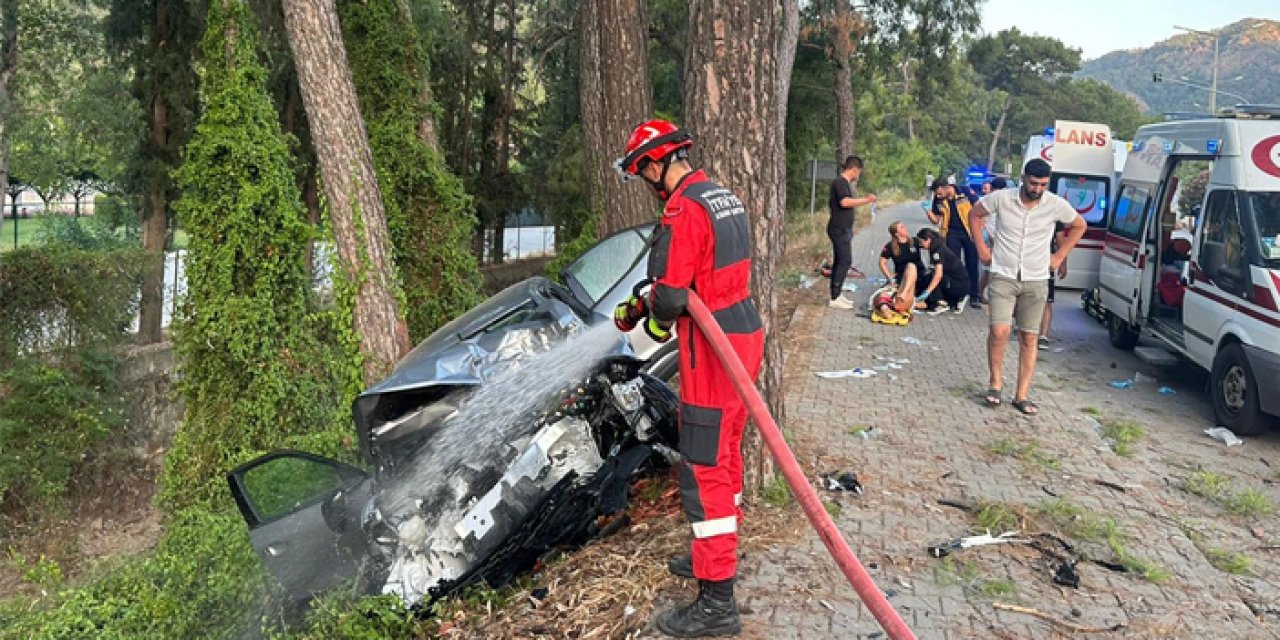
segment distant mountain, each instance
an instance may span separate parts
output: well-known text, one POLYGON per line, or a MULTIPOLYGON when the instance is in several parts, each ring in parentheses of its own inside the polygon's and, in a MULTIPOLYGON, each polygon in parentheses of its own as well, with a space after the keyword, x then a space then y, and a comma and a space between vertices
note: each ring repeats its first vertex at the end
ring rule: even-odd
MULTIPOLYGON (((1209 36, 1190 33, 1183 33, 1144 49, 1115 51, 1083 63, 1079 76, 1097 79, 1136 98, 1147 112, 1157 114, 1172 111, 1208 111, 1209 91, 1178 84, 1179 80, 1208 87, 1211 81, 1214 42, 1209 36), (1153 72, 1162 74, 1164 82, 1153 83, 1153 72)), ((1219 49, 1218 106, 1230 106, 1242 101, 1223 91, 1242 95, 1254 104, 1280 104, 1280 26, 1280 22, 1260 19, 1245 19, 1222 28, 1219 49)))

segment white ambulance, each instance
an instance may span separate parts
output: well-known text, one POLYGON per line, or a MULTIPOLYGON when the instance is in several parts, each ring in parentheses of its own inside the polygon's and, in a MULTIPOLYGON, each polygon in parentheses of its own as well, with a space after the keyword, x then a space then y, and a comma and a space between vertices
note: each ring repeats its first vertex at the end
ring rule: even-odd
MULTIPOLYGON (((1114 215, 1107 229, 1101 272, 1100 292, 1112 345, 1133 349, 1144 335, 1165 349, 1208 370, 1216 422, 1240 434, 1257 434, 1280 417, 1280 106, 1241 106, 1228 117, 1149 124, 1138 130, 1121 179, 1114 215)), ((1141 347, 1138 355, 1151 362, 1170 357, 1162 348, 1141 347)))
POLYGON ((1044 135, 1031 136, 1025 150, 1023 166, 1032 159, 1039 158, 1052 164, 1050 190, 1066 199, 1088 223, 1088 229, 1068 258, 1067 277, 1056 283, 1060 288, 1085 289, 1097 286, 1099 267, 1102 257, 1110 203, 1128 150, 1128 142, 1114 140, 1109 127, 1103 124, 1058 120, 1052 130, 1047 130, 1044 135))

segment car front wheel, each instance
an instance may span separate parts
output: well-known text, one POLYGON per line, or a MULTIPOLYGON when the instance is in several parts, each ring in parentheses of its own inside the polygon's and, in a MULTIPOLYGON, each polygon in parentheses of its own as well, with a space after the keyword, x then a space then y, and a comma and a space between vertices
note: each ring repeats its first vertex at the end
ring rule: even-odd
POLYGON ((1250 368, 1244 350, 1238 342, 1223 347, 1214 359, 1210 379, 1215 420, 1221 425, 1226 426, 1238 435, 1256 435, 1266 430, 1269 420, 1260 407, 1257 381, 1250 368))

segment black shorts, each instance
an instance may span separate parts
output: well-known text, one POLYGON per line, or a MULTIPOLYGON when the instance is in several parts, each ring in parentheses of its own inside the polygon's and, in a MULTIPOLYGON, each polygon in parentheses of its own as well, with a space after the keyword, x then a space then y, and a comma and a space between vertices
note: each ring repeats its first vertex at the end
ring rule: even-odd
POLYGON ((1048 281, 1048 294, 1045 302, 1050 304, 1054 302, 1055 286, 1055 281, 1056 279, 1052 274, 1048 281))

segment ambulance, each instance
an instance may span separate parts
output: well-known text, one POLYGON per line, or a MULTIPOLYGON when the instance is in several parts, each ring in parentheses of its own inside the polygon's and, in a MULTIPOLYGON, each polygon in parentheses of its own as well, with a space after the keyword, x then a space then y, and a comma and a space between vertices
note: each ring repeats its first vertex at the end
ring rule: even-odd
POLYGON ((1102 124, 1057 120, 1053 129, 1047 129, 1044 134, 1031 136, 1025 150, 1023 166, 1032 159, 1038 158, 1050 163, 1052 167, 1050 190, 1067 200, 1088 223, 1086 233, 1068 256, 1067 277, 1056 282, 1059 288, 1086 289, 1096 286, 1103 249, 1110 203, 1128 150, 1128 142, 1114 140, 1109 127, 1102 124))
POLYGON ((1280 106, 1241 105, 1219 118, 1164 122, 1139 128, 1125 165, 1112 218, 1107 226, 1100 278, 1100 294, 1111 344, 1133 350, 1144 336, 1159 347, 1138 347, 1138 356, 1149 362, 1188 360, 1208 371, 1212 404, 1216 423, 1242 435, 1258 434, 1280 420, 1280 106))

